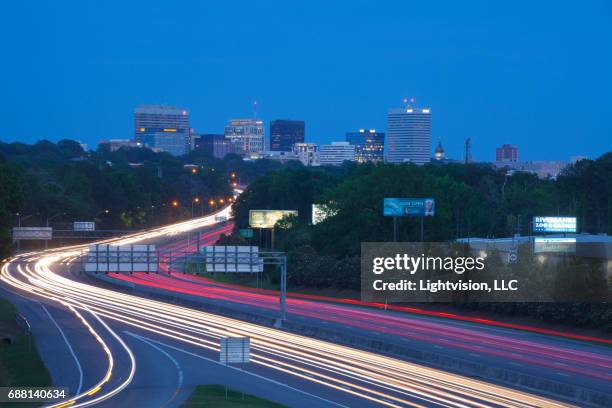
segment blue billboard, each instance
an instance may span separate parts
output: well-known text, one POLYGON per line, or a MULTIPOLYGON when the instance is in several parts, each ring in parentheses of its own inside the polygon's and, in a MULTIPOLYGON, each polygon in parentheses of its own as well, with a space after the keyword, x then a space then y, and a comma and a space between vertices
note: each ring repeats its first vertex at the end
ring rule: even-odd
POLYGON ((545 216, 533 216, 533 232, 540 233, 577 233, 577 217, 545 216))
POLYGON ((384 198, 384 205, 383 212, 384 216, 400 217, 409 216, 435 216, 435 200, 432 198, 384 198))

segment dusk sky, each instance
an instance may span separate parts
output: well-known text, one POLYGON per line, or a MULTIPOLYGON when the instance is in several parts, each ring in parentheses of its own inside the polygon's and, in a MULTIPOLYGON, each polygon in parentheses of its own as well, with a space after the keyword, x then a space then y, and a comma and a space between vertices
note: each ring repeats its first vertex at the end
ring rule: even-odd
POLYGON ((475 160, 493 160, 495 147, 504 143, 518 144, 520 160, 568 160, 572 154, 595 158, 612 148, 612 7, 608 1, 524 1, 502 2, 480 1, 220 1, 59 1, 7 2, 2 6, 0 84, 0 141, 34 142, 39 139, 76 139, 95 147, 100 139, 132 137, 134 108, 141 104, 170 104, 189 109, 193 128, 202 133, 222 132, 227 119, 252 116, 252 102, 257 99, 259 117, 267 122, 274 119, 305 119, 307 141, 320 143, 344 139, 345 132, 363 127, 385 130, 387 109, 400 106, 403 97, 415 97, 419 106, 432 108, 432 148, 440 138, 450 157, 461 158, 463 139, 471 136, 475 160))

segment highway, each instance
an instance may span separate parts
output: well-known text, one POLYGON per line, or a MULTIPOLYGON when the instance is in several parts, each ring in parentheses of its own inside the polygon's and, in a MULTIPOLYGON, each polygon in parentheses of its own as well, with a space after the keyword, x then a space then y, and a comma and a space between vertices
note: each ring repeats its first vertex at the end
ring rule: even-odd
MULTIPOLYGON (((540 333, 502 329, 472 322, 415 316, 363 307, 355 307, 353 301, 301 294, 290 294, 288 301, 288 318, 319 327, 355 335, 384 337, 386 342, 443 354, 471 362, 499 367, 520 374, 532 375, 555 382, 572 384, 606 393, 611 393, 610 382, 612 378, 612 353, 606 345, 611 342, 606 339, 598 339, 601 345, 542 335, 540 333)), ((124 275, 112 274, 113 278, 133 283, 200 297, 205 301, 240 308, 247 311, 274 316, 278 308, 278 295, 276 291, 244 287, 215 281, 203 277, 180 273, 165 265, 166 274, 140 274, 124 275)), ((231 224, 212 228, 201 235, 201 245, 211 245, 220 234, 231 230, 231 224)), ((188 249, 186 240, 180 240, 164 247, 175 251, 194 250, 193 245, 188 249)))
MULTIPOLYGON (((551 399, 372 353, 184 307, 125 293, 96 285, 84 279, 77 279, 68 270, 85 247, 73 246, 44 252, 26 253, 10 259, 1 266, 2 284, 14 294, 35 303, 52 306, 58 328, 71 327, 70 337, 78 340, 66 340, 81 363, 82 387, 74 389, 71 398, 53 406, 87 406, 99 404, 110 406, 177 406, 186 396, 186 390, 198 383, 214 383, 226 381, 233 387, 292 406, 380 406, 403 407, 455 406, 556 407, 570 405, 551 399), (221 367, 217 363, 220 339, 226 336, 250 336, 252 346, 251 363, 243 367, 221 367)), ((215 225, 214 215, 229 216, 229 207, 217 214, 106 241, 117 245, 169 239, 187 231, 215 225)))

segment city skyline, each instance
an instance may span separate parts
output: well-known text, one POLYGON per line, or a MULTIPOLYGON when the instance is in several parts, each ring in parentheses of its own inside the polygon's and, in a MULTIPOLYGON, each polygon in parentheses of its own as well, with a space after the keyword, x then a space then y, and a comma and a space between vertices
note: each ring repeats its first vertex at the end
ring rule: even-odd
POLYGON ((577 9, 569 4, 556 4, 553 19, 547 5, 522 3, 510 9, 484 7, 482 2, 459 5, 449 2, 443 6, 396 4, 384 7, 363 2, 351 2, 350 18, 341 4, 310 3, 307 7, 288 7, 272 2, 257 6, 246 2, 235 7, 188 2, 179 8, 161 4, 159 9, 152 7, 142 15, 156 28, 144 36, 132 17, 143 13, 142 3, 120 4, 42 4, 33 8, 11 2, 6 13, 11 16, 0 30, 9 41, 1 45, 8 62, 0 68, 4 97, 0 104, 5 119, 0 123, 0 140, 31 143, 39 139, 75 139, 94 147, 99 140, 129 138, 134 107, 144 104, 180 105, 190 110, 192 126, 200 133, 221 133, 228 119, 252 116, 252 101, 258 100, 258 115, 267 124, 273 119, 296 118, 308 122, 307 141, 323 144, 343 139, 345 133, 366 123, 387 134, 386 112, 407 97, 415 97, 417 105, 432 107, 432 141, 442 140, 448 157, 461 159, 464 138, 471 137, 474 160, 494 160, 494 148, 505 143, 519 146, 524 160, 567 160, 576 154, 594 158, 611 149, 612 111, 607 96, 612 90, 612 79, 606 74, 612 67, 605 39, 612 35, 609 4, 594 0, 577 9), (237 54, 246 56, 250 64, 229 64, 237 54), (39 28, 35 33, 17 22, 26 20, 39 28), (222 18, 229 13, 234 17, 230 28, 222 18), (365 55, 370 63, 359 63, 365 55))

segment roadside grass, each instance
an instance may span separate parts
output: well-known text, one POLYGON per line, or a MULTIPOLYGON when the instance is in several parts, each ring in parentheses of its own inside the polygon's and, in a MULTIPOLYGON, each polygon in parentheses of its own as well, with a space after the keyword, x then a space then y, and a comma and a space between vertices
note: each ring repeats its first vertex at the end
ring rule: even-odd
MULTIPOLYGON (((0 386, 4 387, 17 386, 40 387, 51 387, 51 378, 38 353, 33 338, 30 348, 28 335, 20 328, 16 321, 16 311, 13 305, 4 299, 0 299, 0 386)), ((0 403, 1 407, 19 407, 34 406, 21 403, 10 404, 6 403, 0 403)), ((38 402, 35 406, 42 405, 38 402)))
POLYGON ((204 407, 227 408, 283 408, 285 406, 257 397, 246 394, 242 397, 242 393, 231 389, 228 390, 228 399, 225 398, 225 387, 221 385, 198 385, 187 401, 182 406, 182 408, 195 408, 204 407))

